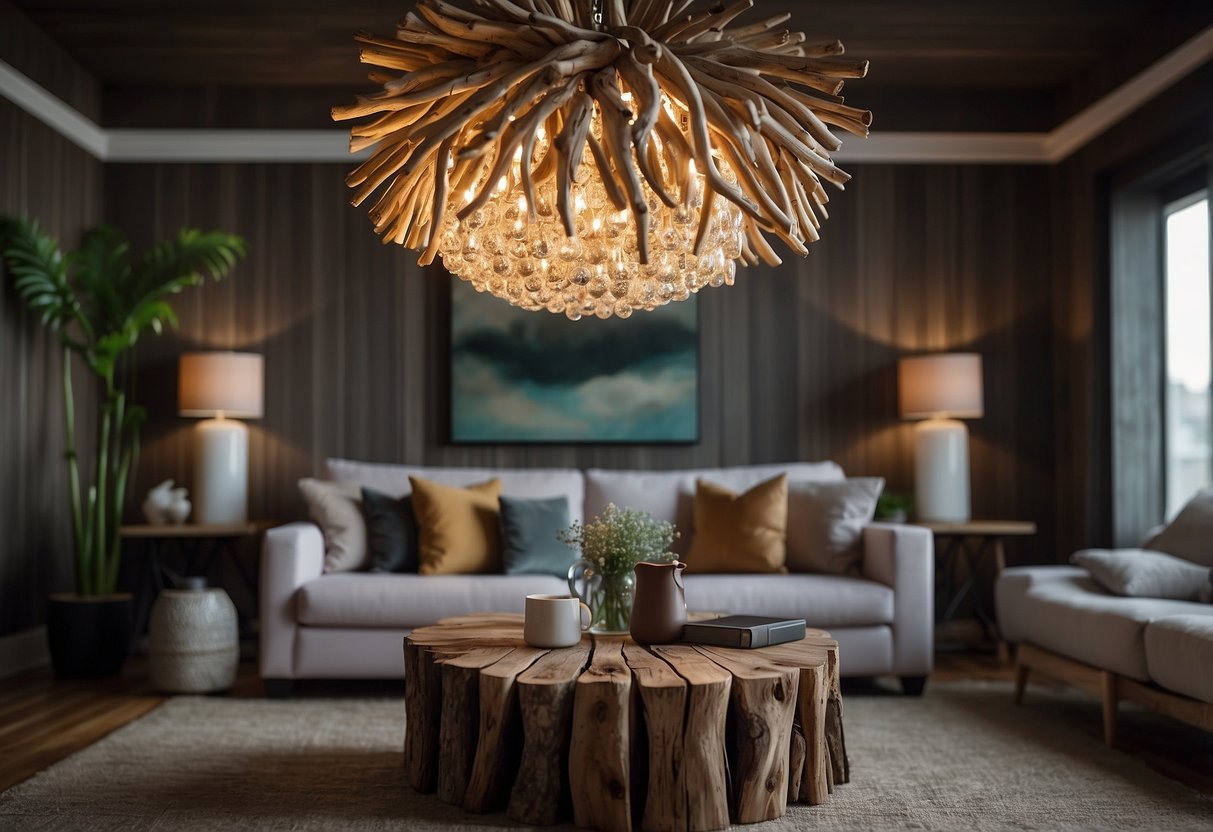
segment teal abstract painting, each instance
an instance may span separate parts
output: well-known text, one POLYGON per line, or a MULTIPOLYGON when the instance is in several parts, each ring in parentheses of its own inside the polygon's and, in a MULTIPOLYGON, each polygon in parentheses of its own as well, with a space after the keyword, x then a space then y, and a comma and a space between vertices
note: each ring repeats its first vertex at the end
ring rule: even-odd
POLYGON ((478 293, 467 282, 452 280, 451 316, 451 439, 458 443, 691 443, 698 440, 698 298, 671 303, 652 312, 637 312, 627 319, 585 319, 573 322, 558 314, 522 311, 491 295, 478 293))

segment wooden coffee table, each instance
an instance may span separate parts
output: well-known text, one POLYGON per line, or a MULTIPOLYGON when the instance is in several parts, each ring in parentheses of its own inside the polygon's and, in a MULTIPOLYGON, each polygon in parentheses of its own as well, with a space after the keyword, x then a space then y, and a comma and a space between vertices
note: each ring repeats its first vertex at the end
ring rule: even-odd
POLYGON ((405 640, 406 694, 405 769, 411 786, 474 812, 501 811, 520 823, 547 825, 571 816, 578 826, 612 832, 642 830, 710 830, 782 817, 788 802, 823 804, 834 786, 850 780, 842 724, 837 643, 825 631, 811 630, 803 641, 753 650, 684 645, 641 647, 625 636, 585 636, 577 647, 549 650, 530 647, 522 639, 522 615, 489 614, 451 618, 413 631, 405 640))

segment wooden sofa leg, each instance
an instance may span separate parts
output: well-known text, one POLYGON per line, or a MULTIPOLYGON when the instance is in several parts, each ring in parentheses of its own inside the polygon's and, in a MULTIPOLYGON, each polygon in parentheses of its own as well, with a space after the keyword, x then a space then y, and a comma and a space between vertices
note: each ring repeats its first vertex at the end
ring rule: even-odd
POLYGON ((927 682, 927 676, 923 675, 921 676, 904 676, 900 677, 900 681, 902 689, 904 695, 911 696, 922 696, 927 682))
POLYGON ((1014 704, 1018 705, 1022 704, 1025 691, 1030 672, 1030 667, 1020 661, 1016 666, 1016 674, 1014 696, 1014 704))
POLYGON ((1117 676, 1113 673, 1106 671, 1100 671, 1102 694, 1103 726, 1104 739, 1106 746, 1110 748, 1114 747, 1115 743, 1117 723, 1117 707, 1118 701, 1117 676))

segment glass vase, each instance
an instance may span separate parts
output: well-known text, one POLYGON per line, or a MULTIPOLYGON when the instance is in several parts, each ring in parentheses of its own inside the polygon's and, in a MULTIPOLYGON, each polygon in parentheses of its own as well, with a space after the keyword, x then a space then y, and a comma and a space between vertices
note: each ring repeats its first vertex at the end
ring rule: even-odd
POLYGON ((628 634, 634 597, 635 581, 634 574, 628 573, 621 575, 599 575, 599 582, 593 591, 590 606, 592 613, 590 632, 601 634, 628 634))

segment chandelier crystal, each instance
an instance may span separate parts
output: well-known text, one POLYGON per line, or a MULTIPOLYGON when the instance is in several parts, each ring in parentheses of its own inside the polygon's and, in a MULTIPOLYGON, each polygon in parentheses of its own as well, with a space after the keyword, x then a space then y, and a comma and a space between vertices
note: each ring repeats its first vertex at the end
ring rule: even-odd
POLYGON ((370 158, 347 177, 357 204, 380 192, 369 214, 382 240, 421 250, 422 265, 440 256, 447 271, 523 309, 586 317, 624 317, 687 297, 706 286, 732 285, 738 263, 781 262, 763 234, 773 234, 802 255, 826 216, 823 178, 841 187, 848 177, 828 157, 840 145, 827 124, 866 136, 871 114, 844 105, 838 95, 844 77, 863 77, 867 62, 841 61, 842 44, 774 28, 790 16, 780 15, 728 32, 727 23, 751 5, 751 0, 689 12, 690 2, 612 0, 602 18, 588 0, 475 0, 470 9, 442 0, 423 0, 402 22, 394 40, 359 34, 364 62, 397 71, 370 75, 384 90, 334 111, 334 119, 375 118, 351 130, 351 149, 375 148, 370 158))

